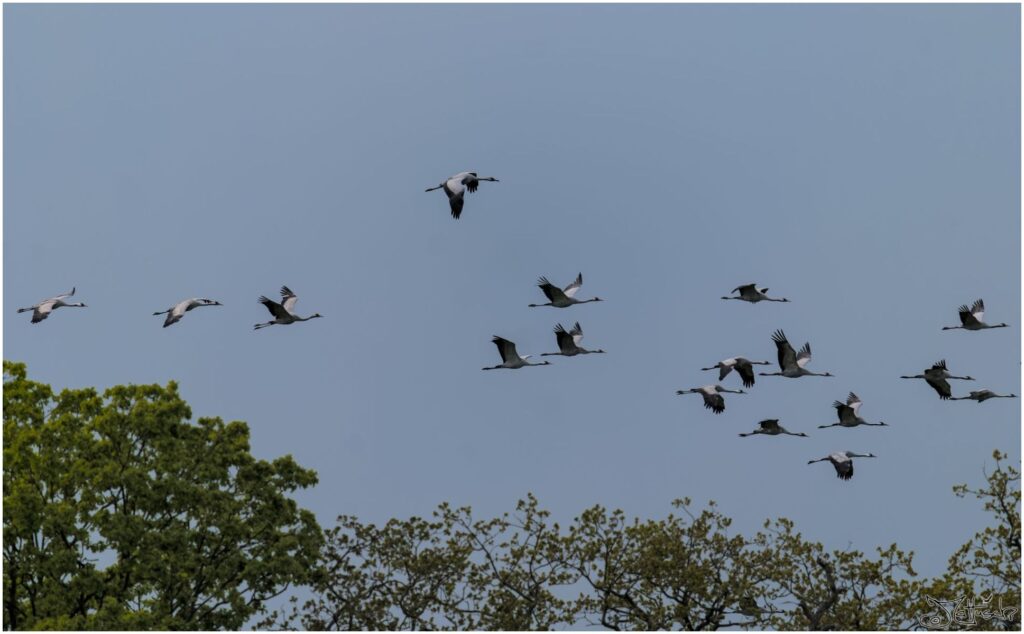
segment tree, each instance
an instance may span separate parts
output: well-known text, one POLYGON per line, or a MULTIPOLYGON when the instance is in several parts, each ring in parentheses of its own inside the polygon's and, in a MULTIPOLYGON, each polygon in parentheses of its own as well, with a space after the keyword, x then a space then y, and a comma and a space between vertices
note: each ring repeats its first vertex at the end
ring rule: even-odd
POLYGON ((799 533, 789 519, 770 520, 752 536, 737 535, 714 503, 699 512, 691 510, 689 500, 676 500, 674 513, 661 520, 628 520, 623 513, 596 506, 583 512, 563 531, 531 496, 519 503, 515 512, 490 520, 474 520, 469 508, 454 509, 442 504, 431 519, 390 520, 382 528, 345 515, 327 534, 311 599, 269 619, 266 624, 317 630, 400 629, 538 629, 598 627, 614 630, 714 630, 728 628, 794 630, 919 630, 931 625, 949 629, 1020 629, 1020 611, 1005 610, 996 615, 975 610, 973 623, 966 619, 963 605, 936 614, 937 600, 948 597, 998 596, 1004 606, 1019 606, 1020 565, 1019 472, 1001 462, 1006 456, 995 454, 997 467, 981 490, 956 487, 958 496, 977 495, 996 519, 996 525, 983 530, 953 556, 945 576, 921 580, 913 567, 913 555, 893 544, 869 554, 850 549, 830 551, 799 533))
POLYGON ((192 425, 190 407, 179 397, 176 384, 115 386, 100 395, 93 389, 65 390, 55 395, 49 386, 29 380, 24 365, 4 361, 3 587, 5 625, 11 629, 238 629, 292 584, 304 583, 317 558, 323 535, 311 512, 299 508, 289 493, 315 485, 317 476, 287 456, 269 462, 253 458, 246 424, 202 417, 192 425))
POLYGON ((946 574, 933 581, 928 593, 933 599, 932 608, 936 625, 948 629, 973 630, 1021 630, 1021 564, 1020 471, 1011 465, 1003 464, 1008 456, 996 450, 993 454, 996 468, 991 474, 986 474, 986 486, 975 490, 962 483, 953 488, 958 497, 973 496, 984 501, 984 509, 995 517, 995 524, 980 531, 951 556, 946 574))

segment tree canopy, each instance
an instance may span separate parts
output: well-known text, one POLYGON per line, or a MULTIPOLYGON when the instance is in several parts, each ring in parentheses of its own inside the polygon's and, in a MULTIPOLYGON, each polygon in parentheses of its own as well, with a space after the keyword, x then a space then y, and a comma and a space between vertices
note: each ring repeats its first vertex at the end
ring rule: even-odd
POLYGON ((272 598, 305 581, 317 559, 323 536, 312 513, 299 508, 288 494, 316 484, 316 475, 287 456, 269 462, 255 459, 250 452, 248 426, 207 417, 190 424, 191 412, 174 385, 119 385, 99 394, 93 389, 65 390, 55 395, 49 386, 29 380, 24 365, 4 362, 3 586, 5 627, 18 629, 239 629, 272 598))
POLYGON ((1020 474, 996 451, 996 467, 980 490, 957 486, 957 495, 981 497, 995 521, 951 556, 946 574, 923 580, 913 568, 913 555, 892 544, 869 553, 853 550, 830 550, 800 534, 789 519, 769 520, 751 537, 733 532, 730 520, 713 504, 697 512, 686 499, 674 502, 675 512, 663 520, 629 520, 623 513, 596 506, 584 511, 567 527, 560 527, 531 495, 514 512, 495 519, 476 520, 469 509, 441 505, 431 518, 394 519, 379 527, 345 515, 327 532, 312 598, 274 615, 266 624, 315 630, 389 629, 440 629, 521 630, 595 627, 616 630, 810 629, 819 630, 1020 629, 1020 474))

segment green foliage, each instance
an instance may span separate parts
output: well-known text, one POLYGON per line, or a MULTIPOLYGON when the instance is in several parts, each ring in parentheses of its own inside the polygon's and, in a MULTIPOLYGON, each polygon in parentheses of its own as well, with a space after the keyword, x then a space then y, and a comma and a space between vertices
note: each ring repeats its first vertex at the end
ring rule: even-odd
POLYGON ((287 457, 268 462, 254 459, 250 453, 248 427, 243 423, 204 417, 190 424, 191 410, 179 396, 175 384, 115 386, 100 395, 93 389, 65 390, 55 396, 50 387, 28 379, 24 365, 4 362, 4 505, 3 582, 5 627, 18 629, 237 629, 290 585, 307 581, 323 538, 312 514, 299 508, 286 494, 316 484, 316 476, 287 457))
POLYGON ((964 483, 953 488, 958 497, 972 496, 984 501, 984 509, 994 516, 995 524, 982 530, 955 552, 949 561, 947 573, 933 582, 929 595, 947 603, 940 611, 952 612, 958 607, 961 611, 959 619, 944 615, 952 621, 945 629, 978 630, 1021 630, 1021 570, 1020 471, 1011 465, 1005 465, 1006 455, 996 450, 992 455, 997 468, 986 477, 986 485, 979 489, 971 489, 964 483), (971 603, 980 610, 969 610, 962 604, 956 604, 958 598, 971 598, 971 603), (975 613, 983 610, 989 613, 981 618, 975 613))
POLYGON ((432 519, 391 520, 381 528, 344 515, 327 534, 312 598, 270 618, 264 625, 320 630, 355 629, 512 629, 523 630, 595 627, 617 630, 715 630, 723 628, 793 630, 921 630, 928 619, 945 629, 1020 629, 1020 611, 977 615, 972 625, 935 602, 979 597, 978 592, 999 592, 1005 606, 1019 606, 1020 567, 1019 472, 1002 464, 1003 456, 996 454, 997 467, 982 490, 956 489, 958 495, 976 494, 995 517, 998 525, 983 530, 951 558, 949 571, 941 577, 922 581, 913 568, 913 555, 893 544, 870 555, 854 550, 827 550, 819 543, 805 539, 788 519, 771 520, 749 538, 731 532, 731 521, 712 504, 698 513, 691 510, 689 500, 675 501, 676 512, 661 520, 628 520, 623 513, 596 506, 583 512, 563 531, 532 497, 520 502, 514 514, 490 520, 474 520, 469 509, 440 506, 432 519))

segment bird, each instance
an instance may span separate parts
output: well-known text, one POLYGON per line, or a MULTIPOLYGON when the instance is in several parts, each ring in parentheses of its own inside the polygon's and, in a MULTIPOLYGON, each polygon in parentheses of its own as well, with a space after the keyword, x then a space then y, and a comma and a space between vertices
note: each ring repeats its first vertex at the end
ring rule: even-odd
POLYGON ((966 304, 959 307, 959 317, 961 321, 961 326, 947 326, 942 328, 942 330, 962 329, 974 331, 995 328, 1008 327, 1008 324, 1004 323, 990 325, 983 322, 985 307, 982 299, 977 299, 970 308, 966 304))
POLYGON ((321 318, 322 314, 316 313, 307 317, 300 317, 293 312, 296 303, 298 298, 287 286, 281 286, 280 293, 283 300, 280 304, 262 295, 258 301, 265 306, 274 317, 274 319, 268 322, 260 323, 254 325, 254 329, 256 330, 273 325, 287 325, 297 322, 310 320, 316 318, 321 318))
POLYGON ((759 434, 768 435, 780 435, 784 434, 802 437, 809 437, 804 433, 796 433, 790 432, 778 424, 778 419, 764 419, 757 424, 760 426, 749 433, 743 433, 737 434, 741 437, 745 437, 759 434))
POLYGON ((575 304, 578 304, 601 301, 605 301, 597 296, 590 299, 584 300, 575 299, 575 295, 582 285, 583 282, 582 273, 579 273, 576 279, 562 290, 551 283, 547 278, 542 276, 538 280, 537 285, 543 292, 550 301, 545 304, 529 304, 528 307, 537 307, 550 306, 560 308, 565 308, 575 304))
POLYGON ((543 361, 539 363, 531 363, 527 360, 533 355, 527 355, 521 358, 517 352, 515 343, 496 335, 492 337, 492 341, 496 346, 502 359, 503 363, 495 366, 482 368, 482 370, 509 369, 517 369, 528 366, 534 366, 551 365, 550 361, 543 361))
POLYGON ((72 297, 75 293, 75 288, 73 287, 70 292, 66 293, 44 300, 33 306, 18 309, 16 313, 21 313, 29 311, 33 311, 31 323, 38 323, 46 319, 53 310, 62 307, 88 307, 83 303, 68 303, 63 300, 72 297))
POLYGON ((221 306, 222 304, 218 301, 205 298, 191 298, 179 302, 167 310, 153 313, 154 316, 158 315, 167 314, 163 327, 165 328, 181 320, 186 312, 198 307, 209 306, 221 306))
POLYGON ((899 378, 906 379, 924 379, 939 395, 940 399, 947 400, 951 398, 951 387, 946 379, 971 380, 975 380, 971 376, 957 376, 951 375, 947 367, 946 362, 944 359, 937 362, 930 368, 923 371, 923 374, 915 375, 904 375, 899 378))
POLYGON ((958 397, 950 397, 949 400, 974 400, 980 403, 992 398, 1017 398, 1016 394, 1000 395, 995 393, 987 389, 975 391, 970 391, 968 396, 958 397))
POLYGON ((743 386, 748 388, 753 387, 755 383, 755 376, 752 365, 771 365, 770 361, 750 361, 742 357, 736 357, 723 360, 708 368, 702 368, 702 371, 707 371, 719 369, 719 381, 723 380, 735 369, 742 379, 743 386))
POLYGON ((703 397, 705 408, 712 410, 716 414, 722 413, 725 409, 725 400, 720 394, 724 392, 731 393, 746 394, 745 390, 731 390, 718 385, 707 385, 702 387, 676 391, 677 395, 693 393, 700 393, 703 397))
POLYGON ((579 344, 583 337, 583 330, 577 321, 572 330, 567 332, 560 323, 555 326, 554 331, 560 351, 555 353, 542 353, 541 356, 552 356, 556 355, 567 356, 575 356, 580 354, 605 353, 603 349, 588 350, 579 346, 579 344))
POLYGON ((851 391, 849 394, 845 403, 835 400, 832 405, 837 411, 839 422, 828 425, 818 425, 819 429, 837 426, 848 427, 855 427, 860 425, 875 426, 890 426, 883 422, 875 423, 869 423, 859 416, 859 412, 862 402, 859 397, 851 391))
POLYGON ((463 210, 465 190, 475 193, 481 181, 499 182, 497 178, 491 177, 480 177, 474 172, 461 172, 450 177, 438 185, 424 190, 428 192, 443 188, 448 197, 452 216, 455 219, 459 219, 463 210))
POLYGON ((785 302, 790 302, 785 298, 771 298, 764 294, 769 290, 767 287, 758 289, 755 283, 738 286, 731 293, 739 293, 738 297, 723 296, 722 300, 740 300, 755 303, 762 301, 785 302))
POLYGON ((762 376, 783 376, 789 378, 798 378, 802 376, 817 376, 832 377, 831 372, 817 373, 809 371, 804 367, 811 361, 811 349, 809 343, 805 343, 798 354, 793 349, 782 330, 778 330, 771 336, 777 347, 778 362, 782 372, 768 373, 758 373, 762 376))
POLYGON ((850 480, 853 476, 854 472, 852 458, 873 458, 878 457, 871 453, 863 454, 856 453, 848 450, 834 452, 825 457, 808 461, 808 464, 827 460, 831 462, 834 467, 839 478, 845 480, 850 480))

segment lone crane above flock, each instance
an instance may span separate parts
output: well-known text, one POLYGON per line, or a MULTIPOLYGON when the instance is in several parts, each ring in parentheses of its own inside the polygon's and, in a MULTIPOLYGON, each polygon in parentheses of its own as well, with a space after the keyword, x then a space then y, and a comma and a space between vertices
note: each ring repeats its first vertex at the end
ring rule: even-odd
POLYGON ((62 307, 88 307, 83 303, 68 303, 63 301, 75 295, 75 289, 74 287, 68 292, 42 301, 32 306, 18 309, 16 313, 21 313, 29 311, 33 311, 31 323, 35 324, 47 319, 52 311, 62 307))
POLYGON ((750 388, 754 386, 755 382, 755 376, 752 365, 771 365, 770 361, 750 361, 742 357, 735 357, 723 360, 708 368, 702 368, 702 371, 707 371, 719 369, 719 381, 723 380, 730 374, 732 370, 736 370, 737 374, 741 377, 744 387, 750 388))
POLYGON ((959 315, 961 322, 961 326, 948 326, 941 328, 944 330, 963 329, 973 331, 996 328, 1009 327, 1006 323, 990 325, 983 322, 985 307, 982 299, 977 299, 970 308, 966 304, 959 307, 959 315))
POLYGON ((205 298, 192 298, 181 301, 167 310, 153 313, 154 316, 168 314, 162 327, 165 328, 181 320, 186 312, 198 307, 209 306, 221 306, 222 304, 218 301, 205 298))
POLYGON ((862 425, 871 426, 888 426, 885 422, 873 423, 869 423, 859 416, 859 412, 862 402, 859 397, 851 391, 845 403, 837 400, 833 402, 833 406, 837 411, 839 422, 828 425, 821 425, 817 427, 821 429, 840 426, 843 427, 854 427, 862 425))
POLYGON ((322 314, 316 313, 307 317, 301 317, 295 314, 293 310, 298 299, 295 293, 290 290, 287 286, 281 286, 280 292, 283 300, 280 304, 262 295, 258 301, 265 306, 275 319, 268 322, 260 323, 254 325, 254 330, 256 330, 274 325, 288 325, 296 322, 307 321, 316 318, 321 318, 322 314))
POLYGON ((575 295, 581 287, 583 283, 582 273, 579 273, 576 279, 571 283, 562 289, 554 285, 545 277, 540 277, 537 283, 538 286, 549 300, 549 303, 541 304, 529 304, 528 307, 539 307, 550 306, 558 308, 565 308, 576 304, 580 304, 592 302, 605 301, 598 297, 594 297, 586 300, 579 300, 575 298, 575 295))
POLYGON ((777 347, 778 361, 781 372, 767 373, 760 373, 761 376, 781 376, 789 378, 798 378, 804 376, 815 376, 832 377, 831 372, 817 373, 807 370, 805 366, 809 363, 812 357, 809 343, 805 343, 799 353, 795 352, 782 330, 778 330, 771 336, 777 347))
POLYGON ((427 188, 426 192, 443 189, 449 200, 451 214, 454 219, 459 219, 464 205, 464 195, 466 191, 476 192, 481 181, 499 182, 495 177, 480 177, 474 172, 461 172, 450 177, 435 187, 427 188))

